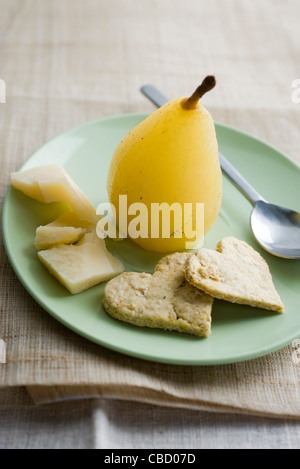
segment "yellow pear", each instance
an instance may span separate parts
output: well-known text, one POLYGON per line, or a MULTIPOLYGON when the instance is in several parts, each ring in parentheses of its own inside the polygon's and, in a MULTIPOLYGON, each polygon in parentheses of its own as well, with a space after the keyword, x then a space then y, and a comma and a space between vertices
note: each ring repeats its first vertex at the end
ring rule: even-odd
POLYGON ((218 154, 218 147, 213 119, 211 115, 199 101, 204 94, 215 86, 215 78, 209 75, 189 98, 179 97, 168 102, 140 123, 127 134, 116 149, 111 162, 107 183, 107 188, 110 201, 115 207, 117 223, 122 219, 122 229, 119 224, 120 230, 124 232, 124 222, 127 229, 126 235, 144 249, 155 252, 172 252, 194 248, 212 226, 218 215, 222 197, 222 178, 218 154), (204 204, 204 216, 200 225, 195 204, 204 204), (166 218, 169 212, 158 209, 170 207, 169 214, 170 233, 168 237, 166 218), (124 214, 125 205, 120 203, 120 196, 127 196, 126 202, 129 212, 124 214), (189 205, 192 209, 189 216, 184 217, 184 209, 189 205), (134 225, 138 235, 140 230, 140 236, 132 236, 130 229, 134 225), (137 210, 142 202, 146 210, 137 210), (157 230, 157 215, 160 215, 159 226, 157 230), (176 212, 174 202, 182 211, 176 212), (178 229, 178 217, 182 219, 178 229), (189 231, 186 225, 192 221, 189 231))

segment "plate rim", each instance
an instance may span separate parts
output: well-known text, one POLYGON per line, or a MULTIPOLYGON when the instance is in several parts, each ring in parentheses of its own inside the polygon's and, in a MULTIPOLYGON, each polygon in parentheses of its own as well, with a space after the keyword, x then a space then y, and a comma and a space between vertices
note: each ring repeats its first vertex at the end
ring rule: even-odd
MULTIPOLYGON (((14 255, 7 235, 5 229, 5 220, 8 216, 9 204, 9 196, 13 188, 9 185, 4 198, 1 220, 2 224, 1 230, 3 243, 7 257, 17 277, 26 290, 37 303, 52 317, 66 327, 82 337, 96 344, 118 353, 135 358, 156 363, 160 363, 181 366, 211 366, 229 364, 243 362, 262 357, 279 350, 292 343, 295 339, 299 338, 300 330, 291 334, 283 340, 280 340, 256 352, 246 352, 238 355, 232 354, 225 357, 217 359, 201 358, 190 359, 182 358, 166 358, 159 356, 155 357, 140 351, 133 351, 123 346, 112 344, 104 339, 97 339, 68 321, 62 318, 43 301, 31 286, 23 277, 19 270, 17 260, 14 255)), ((129 112, 127 113, 120 113, 103 117, 82 123, 64 131, 50 139, 34 151, 20 166, 16 171, 21 171, 24 166, 39 152, 50 143, 80 129, 95 125, 100 122, 123 118, 138 118, 142 120, 149 116, 152 112, 129 112)), ((215 121, 215 127, 235 132, 241 135, 256 141, 277 153, 300 172, 300 164, 274 146, 237 127, 215 121)))

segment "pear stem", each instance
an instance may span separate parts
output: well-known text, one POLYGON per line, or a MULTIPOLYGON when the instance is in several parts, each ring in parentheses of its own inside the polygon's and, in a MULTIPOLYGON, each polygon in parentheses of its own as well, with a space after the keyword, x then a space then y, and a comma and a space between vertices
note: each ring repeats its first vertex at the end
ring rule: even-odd
POLYGON ((216 80, 214 76, 206 76, 206 77, 201 84, 189 98, 186 98, 182 100, 181 105, 183 109, 188 110, 196 109, 198 102, 204 94, 214 88, 216 84, 216 80))

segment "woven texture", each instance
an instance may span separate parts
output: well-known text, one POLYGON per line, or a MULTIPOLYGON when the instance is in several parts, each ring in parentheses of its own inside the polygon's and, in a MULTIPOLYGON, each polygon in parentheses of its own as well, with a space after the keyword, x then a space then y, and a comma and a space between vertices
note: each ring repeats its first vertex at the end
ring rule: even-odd
MULTIPOLYGON (((238 415, 210 412, 196 412, 191 409, 181 409, 154 406, 141 403, 100 398, 37 405, 31 402, 24 388, 0 389, 0 448, 11 449, 130 449, 132 454, 137 449, 174 449, 200 450, 205 449, 299 449, 300 433, 300 421, 252 417, 248 415, 238 415)), ((103 452, 111 457, 111 452, 103 452)))
MULTIPOLYGON (((152 0, 106 0, 99 2, 91 0, 54 0, 50 2, 34 0, 2 0, 0 20, 0 78, 5 80, 7 88, 6 104, 0 104, 0 194, 2 203, 7 189, 10 172, 16 170, 41 145, 64 130, 93 119, 126 112, 153 111, 153 107, 138 91, 142 85, 151 81, 170 97, 187 94, 196 87, 205 74, 214 73, 218 79, 216 90, 206 97, 206 104, 217 121, 238 127, 266 141, 300 163, 300 105, 292 101, 292 83, 299 73, 299 1, 262 0, 250 2, 243 0, 212 0, 208 2, 196 0, 152 0)), ((89 342, 58 323, 36 304, 16 278, 1 244, 1 308, 0 339, 6 343, 6 364, 0 364, 0 387, 26 386, 36 403, 54 402, 68 398, 101 396, 203 410, 236 412, 275 417, 300 418, 299 384, 300 366, 291 359, 295 348, 290 346, 266 357, 238 364, 207 367, 179 367, 150 363, 120 355, 89 342)))

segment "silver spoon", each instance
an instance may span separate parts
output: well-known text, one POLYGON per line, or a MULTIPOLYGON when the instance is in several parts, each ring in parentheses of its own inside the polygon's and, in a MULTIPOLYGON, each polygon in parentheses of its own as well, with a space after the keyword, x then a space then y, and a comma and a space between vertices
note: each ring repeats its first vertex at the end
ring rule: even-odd
MULTIPOLYGON (((250 222, 253 233, 259 245, 271 254, 279 257, 291 259, 300 259, 300 213, 294 211, 284 207, 267 202, 246 180, 231 164, 221 153, 219 153, 220 163, 223 172, 247 198, 253 206, 250 222)), ((151 85, 146 85, 141 88, 142 93, 154 103, 159 108, 169 100, 157 89, 151 85)))

